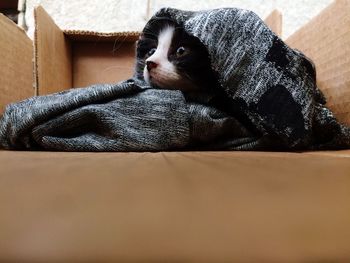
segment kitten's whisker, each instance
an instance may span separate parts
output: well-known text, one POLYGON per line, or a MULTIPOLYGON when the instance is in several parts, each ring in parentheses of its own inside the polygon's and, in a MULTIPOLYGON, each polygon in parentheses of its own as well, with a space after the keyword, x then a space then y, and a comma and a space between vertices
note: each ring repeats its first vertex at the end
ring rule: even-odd
POLYGON ((108 71, 108 70, 116 68, 121 69, 130 69, 128 67, 118 66, 111 66, 109 67, 108 67, 102 70, 102 72, 108 71))
POLYGON ((148 35, 152 36, 156 38, 158 37, 158 34, 155 32, 144 30, 144 33, 148 35))
MULTIPOLYGON (((122 41, 118 41, 119 42, 119 44, 116 48, 115 43, 116 45, 117 41, 114 42, 113 48, 112 53, 113 51, 113 54, 119 49, 121 48, 127 37, 125 34, 123 41, 122 39, 122 41)), ((118 40, 121 38, 119 36, 119 39, 118 40)))
POLYGON ((194 81, 193 77, 191 77, 188 73, 184 72, 183 73, 184 75, 188 80, 193 81, 194 81))
POLYGON ((113 46, 112 53, 114 51, 116 43, 120 40, 121 36, 117 36, 114 41, 113 46))
POLYGON ((179 77, 180 75, 177 73, 163 69, 158 69, 159 74, 160 73, 163 73, 165 75, 166 74, 167 75, 179 77))

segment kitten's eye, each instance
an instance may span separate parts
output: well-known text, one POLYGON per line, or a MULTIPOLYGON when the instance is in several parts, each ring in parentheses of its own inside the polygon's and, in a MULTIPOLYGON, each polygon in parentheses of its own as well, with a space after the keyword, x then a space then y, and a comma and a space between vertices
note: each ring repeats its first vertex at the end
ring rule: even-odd
POLYGON ((148 51, 147 55, 150 56, 154 54, 156 50, 156 48, 152 48, 152 49, 148 51))
POLYGON ((181 57, 188 54, 189 52, 190 51, 186 48, 182 46, 178 48, 176 52, 177 57, 181 57))

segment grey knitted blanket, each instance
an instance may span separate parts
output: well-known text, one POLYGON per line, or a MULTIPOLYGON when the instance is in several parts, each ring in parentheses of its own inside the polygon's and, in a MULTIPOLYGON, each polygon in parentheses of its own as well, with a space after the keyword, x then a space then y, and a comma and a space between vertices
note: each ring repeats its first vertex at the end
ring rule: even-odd
POLYGON ((0 120, 0 148, 9 149, 39 149, 69 151, 148 151, 201 149, 206 150, 299 150, 322 149, 341 149, 350 147, 350 129, 338 123, 329 109, 325 105, 325 100, 316 85, 315 69, 310 61, 301 53, 290 48, 269 29, 257 15, 250 11, 230 8, 198 12, 190 12, 167 8, 159 10, 148 23, 156 22, 156 17, 170 17, 182 25, 188 33, 198 37, 207 48, 211 58, 213 69, 218 73, 220 85, 214 93, 202 92, 195 94, 184 94, 180 91, 152 89, 146 85, 139 73, 141 69, 136 66, 134 78, 116 84, 94 85, 86 88, 74 89, 50 95, 35 97, 8 106, 0 120))

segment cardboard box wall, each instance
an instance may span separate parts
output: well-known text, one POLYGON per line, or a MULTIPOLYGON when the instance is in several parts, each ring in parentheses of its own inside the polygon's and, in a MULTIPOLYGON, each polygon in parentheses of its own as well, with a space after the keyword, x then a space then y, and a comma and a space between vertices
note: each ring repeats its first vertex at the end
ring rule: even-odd
POLYGON ((302 51, 314 61, 317 71, 317 77, 318 85, 325 95, 327 99, 327 105, 335 114, 338 120, 350 126, 350 0, 337 0, 325 9, 317 16, 287 39, 286 42, 291 46, 302 51))
POLYGON ((116 82, 130 78, 133 74, 135 42, 138 38, 139 33, 135 32, 115 33, 101 33, 82 31, 63 31, 59 29, 52 19, 43 8, 39 7, 35 9, 35 24, 36 26, 34 44, 35 56, 35 65, 34 72, 36 77, 35 82, 36 93, 41 95, 64 90, 75 87, 81 87, 97 83, 109 83, 116 82))
POLYGON ((0 13, 0 115, 4 108, 7 104, 13 102, 27 98, 34 94, 33 89, 33 50, 32 41, 28 38, 23 30, 16 26, 17 25, 0 13))
MULTIPOLYGON (((245 262, 348 262, 350 258, 350 190, 350 152, 276 153, 242 152, 108 153, 65 153, 0 151, 0 261, 9 262, 245 262)), ((32 42, 15 25, 0 16, 1 49, 0 86, 1 92, 0 103, 6 104, 35 94, 45 94, 77 86, 83 86, 98 82, 113 82, 130 77, 133 69, 134 42, 138 36, 136 32, 109 34, 75 31, 62 32, 41 7, 35 12, 37 29, 35 39, 34 88, 33 90, 32 42)), ((348 1, 337 1, 296 34, 302 34, 313 28, 311 41, 306 41, 294 36, 287 40, 292 45, 307 52, 311 50, 317 54, 317 45, 325 45, 323 32, 313 33, 319 27, 336 28, 343 24, 341 35, 336 35, 337 44, 328 46, 315 60, 317 65, 327 64, 318 74, 318 80, 332 87, 327 95, 335 99, 339 95, 338 86, 346 95, 346 87, 338 84, 349 80, 349 63, 340 46, 346 50, 350 37, 348 1), (333 82, 323 75, 327 70, 338 81, 333 82), (339 63, 344 66, 345 71, 336 71, 339 63)), ((277 33, 281 30, 281 15, 274 13, 267 19, 277 33)))

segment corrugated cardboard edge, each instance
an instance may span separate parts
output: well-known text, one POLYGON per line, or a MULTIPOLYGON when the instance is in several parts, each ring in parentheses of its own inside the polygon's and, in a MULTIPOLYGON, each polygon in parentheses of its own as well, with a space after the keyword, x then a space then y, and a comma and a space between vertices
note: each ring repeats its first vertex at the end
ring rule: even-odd
POLYGON ((264 19, 264 21, 277 36, 281 37, 282 35, 282 22, 283 24, 282 14, 279 10, 275 9, 264 19))
POLYGON ((138 40, 140 33, 135 31, 115 32, 108 33, 102 32, 87 31, 81 30, 63 30, 64 34, 70 39, 77 41, 118 41, 120 40, 128 42, 133 42, 138 40))
POLYGON ((45 10, 40 5, 34 9, 35 26, 34 41, 34 55, 35 67, 34 65, 36 94, 41 95, 57 92, 71 88, 72 88, 72 81, 71 48, 69 42, 60 28, 55 23, 45 10))
POLYGON ((324 93, 327 99, 327 105, 334 113, 338 120, 347 125, 350 125, 350 0, 337 0, 325 9, 304 26, 287 39, 286 42, 292 47, 300 50, 314 61, 316 66, 317 72, 318 86, 324 93))
POLYGON ((34 95, 33 86, 33 73, 32 69, 33 65, 32 57, 33 51, 33 42, 27 37, 26 33, 13 22, 2 14, 0 14, 0 92, 0 115, 4 108, 7 104, 30 97, 34 95))

